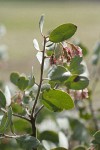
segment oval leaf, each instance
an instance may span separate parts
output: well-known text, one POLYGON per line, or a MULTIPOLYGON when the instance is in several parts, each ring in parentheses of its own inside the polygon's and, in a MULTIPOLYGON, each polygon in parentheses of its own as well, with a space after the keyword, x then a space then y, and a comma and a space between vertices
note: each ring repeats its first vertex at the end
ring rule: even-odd
POLYGON ((65 24, 61 25, 52 31, 49 38, 50 40, 51 41, 55 43, 61 42, 70 38, 73 36, 77 29, 77 26, 73 24, 69 23, 67 24, 65 24))
POLYGON ((34 48, 39 51, 40 49, 38 43, 36 39, 34 39, 33 42, 34 48))
POLYGON ((35 79, 33 75, 32 75, 28 77, 29 81, 28 85, 28 89, 32 87, 35 83, 35 79))
POLYGON ((10 77, 10 81, 14 84, 17 85, 19 77, 20 76, 19 73, 15 72, 11 73, 10 77))
POLYGON ((56 143, 60 142, 59 141, 58 134, 56 132, 47 130, 45 132, 44 130, 41 134, 40 132, 40 136, 39 138, 42 142, 42 140, 46 140, 56 143))
POLYGON ((0 133, 5 133, 5 132, 10 125, 11 125, 12 117, 12 111, 11 107, 9 107, 8 112, 4 114, 3 119, 2 117, 2 121, 0 129, 0 133))
POLYGON ((28 149, 26 150, 30 149, 28 150, 33 150, 33 148, 37 148, 40 144, 40 142, 34 137, 29 135, 25 135, 23 136, 22 136, 16 139, 21 148, 26 149, 24 150, 28 149))
POLYGON ((48 74, 48 78, 53 81, 63 82, 68 79, 71 74, 70 73, 65 67, 61 66, 54 66, 49 70, 48 74))
POLYGON ((22 77, 19 77, 17 85, 19 89, 23 91, 24 90, 28 87, 29 80, 24 77, 25 76, 20 76, 22 77))
POLYGON ((6 104, 6 98, 2 91, 0 89, 0 107, 1 107, 5 108, 6 104))
POLYGON ((7 120, 7 113, 5 113, 1 121, 0 128, 0 133, 4 133, 5 131, 5 127, 7 120))
POLYGON ((18 134, 23 133, 24 135, 27 134, 31 134, 32 130, 31 129, 31 125, 29 124, 30 123, 23 119, 14 119, 13 122, 15 130, 18 134))
POLYGON ((69 69, 72 74, 80 74, 84 73, 85 69, 83 65, 81 64, 82 60, 82 57, 78 56, 75 56, 75 57, 71 59, 71 63, 70 64, 69 69))
POLYGON ((74 107, 74 103, 72 99, 69 94, 68 94, 64 92, 59 90, 54 90, 52 89, 48 91, 44 91, 42 96, 42 100, 44 104, 47 108, 51 110, 50 107, 51 107, 53 111, 55 111, 55 107, 59 109, 60 110, 67 109, 65 110, 72 109, 74 107))
POLYGON ((43 103, 45 106, 46 107, 50 110, 54 112, 60 112, 64 110, 61 108, 59 108, 50 102, 45 100, 44 102, 43 100, 43 103))
POLYGON ((15 102, 11 104, 12 110, 13 112, 19 114, 23 115, 24 113, 24 107, 23 109, 22 105, 19 104, 15 102))
POLYGON ((83 76, 74 75, 70 77, 69 78, 66 82, 66 86, 70 89, 79 90, 85 89, 89 84, 89 82, 88 78, 83 76))

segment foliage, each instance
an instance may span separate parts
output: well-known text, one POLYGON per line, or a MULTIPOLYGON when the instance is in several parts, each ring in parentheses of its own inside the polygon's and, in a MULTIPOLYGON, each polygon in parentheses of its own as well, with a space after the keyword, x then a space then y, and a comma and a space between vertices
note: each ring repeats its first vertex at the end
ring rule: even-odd
MULTIPOLYGON (((100 146, 100 131, 96 131, 99 129, 96 116, 95 116, 92 104, 91 94, 89 90, 89 97, 88 96, 88 89, 89 81, 86 68, 83 58, 87 54, 87 50, 85 46, 81 43, 73 44, 68 41, 75 33, 77 29, 76 25, 71 23, 63 24, 52 30, 49 35, 45 36, 43 32, 44 16, 41 16, 39 24, 40 32, 43 39, 43 49, 41 50, 37 40, 35 38, 33 41, 34 48, 37 50, 36 56, 40 64, 40 80, 38 83, 35 78, 33 68, 30 75, 21 74, 17 72, 12 72, 10 76, 10 81, 14 84, 12 85, 16 90, 16 94, 12 93, 10 88, 6 87, 4 92, 0 90, 0 132, 1 146, 4 140, 12 138, 15 143, 17 149, 34 150, 65 150, 69 149, 78 150, 84 150, 88 148, 92 150, 93 147, 95 150, 99 150, 100 146), (95 132, 94 137, 91 147, 90 145, 91 133, 95 132), (91 122, 92 122, 94 126, 90 128, 91 122), (87 101, 83 100, 87 98, 87 101), (86 105, 86 101, 88 103, 88 105, 86 105), (81 145, 76 144, 77 142, 81 145), (87 106, 89 105, 89 109, 87 106)), ((99 65, 100 44, 98 44, 94 50, 94 54, 96 57, 95 62, 93 58, 93 65, 99 65)), ((92 91, 93 93, 93 89, 89 89, 92 91)))

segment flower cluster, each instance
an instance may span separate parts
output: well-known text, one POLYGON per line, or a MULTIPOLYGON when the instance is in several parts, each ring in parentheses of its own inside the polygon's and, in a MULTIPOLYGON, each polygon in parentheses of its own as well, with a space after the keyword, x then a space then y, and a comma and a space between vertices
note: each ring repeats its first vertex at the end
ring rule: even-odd
POLYGON ((70 64, 72 58, 74 58, 76 56, 82 57, 82 49, 78 46, 75 45, 71 43, 65 44, 67 43, 63 43, 61 49, 60 53, 61 53, 58 58, 57 56, 56 58, 55 51, 54 52, 50 57, 50 64, 51 66, 55 64, 56 65, 60 65, 66 62, 68 64, 70 64))
POLYGON ((63 46, 63 54, 65 59, 67 59, 67 62, 70 62, 72 58, 76 57, 74 56, 78 56, 82 57, 82 49, 78 46, 73 45, 75 44, 67 44, 67 46, 63 46))
POLYGON ((88 97, 88 89, 86 88, 82 90, 69 90, 68 92, 74 100, 81 100, 89 98, 88 97))

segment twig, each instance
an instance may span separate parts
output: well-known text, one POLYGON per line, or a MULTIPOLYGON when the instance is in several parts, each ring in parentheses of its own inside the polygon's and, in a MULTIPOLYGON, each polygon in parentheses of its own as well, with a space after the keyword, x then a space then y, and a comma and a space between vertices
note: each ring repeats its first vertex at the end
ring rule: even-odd
POLYGON ((4 137, 9 138, 17 138, 21 137, 21 135, 9 136, 11 135, 4 134, 4 137))
POLYGON ((32 109, 31 118, 32 120, 34 118, 33 114, 34 114, 35 109, 38 99, 40 92, 43 79, 43 74, 44 64, 45 52, 46 38, 47 37, 44 37, 44 41, 43 52, 42 61, 41 68, 40 81, 37 94, 34 104, 32 109))
POLYGON ((2 134, 1 133, 0 138, 18 138, 22 136, 20 135, 14 135, 16 136, 12 135, 2 134))
MULTIPOLYGON (((30 122, 32 121, 28 118, 19 114, 12 113, 12 115, 20 118, 28 121, 29 122, 30 122)), ((7 113, 7 110, 6 110, 2 108, 0 108, 0 109, 2 112, 7 113)))
POLYGON ((1 111, 5 113, 7 113, 7 112, 4 108, 0 108, 1 111))
POLYGON ((42 105, 37 111, 34 116, 36 118, 39 113, 44 107, 44 105, 42 105))
POLYGON ((29 122, 30 122, 32 121, 28 118, 24 116, 18 114, 12 113, 12 115, 20 118, 28 121, 29 122))

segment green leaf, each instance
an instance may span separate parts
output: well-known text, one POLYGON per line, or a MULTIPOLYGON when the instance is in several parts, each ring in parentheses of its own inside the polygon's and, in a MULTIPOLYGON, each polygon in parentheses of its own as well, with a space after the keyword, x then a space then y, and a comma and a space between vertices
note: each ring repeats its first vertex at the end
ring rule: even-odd
POLYGON ((40 32, 42 33, 44 22, 44 15, 42 15, 40 19, 39 24, 40 32))
POLYGON ((83 62, 82 61, 82 57, 78 56, 74 56, 76 57, 72 58, 69 68, 68 68, 72 74, 82 74, 84 71, 85 70, 83 65, 79 63, 83 62))
POLYGON ((71 89, 77 90, 81 90, 85 88, 89 85, 89 81, 87 77, 75 75, 74 75, 70 77, 69 78, 66 82, 67 83, 65 83, 68 88, 71 89))
POLYGON ((100 130, 98 131, 94 134, 95 141, 96 140, 100 145, 100 130))
POLYGON ((35 79, 34 76, 31 76, 27 79, 29 79, 28 88, 27 86, 28 89, 32 87, 35 83, 35 79))
POLYGON ((25 150, 33 150, 33 148, 37 148, 40 144, 40 142, 34 137, 29 135, 25 135, 23 136, 22 136, 18 138, 16 138, 17 141, 21 148, 23 148, 25 150))
POLYGON ((0 125, 0 130, 1 132, 2 128, 6 122, 7 118, 7 113, 5 113, 2 118, 0 122, 1 122, 0 125))
POLYGON ((41 133, 40 134, 39 138, 42 142, 42 140, 46 140, 50 141, 54 143, 58 143, 59 141, 58 134, 56 132, 47 130, 45 131, 44 131, 41 133))
POLYGON ((9 107, 8 112, 4 114, 3 118, 2 119, 0 129, 0 133, 5 133, 5 132, 10 125, 11 125, 12 117, 12 109, 13 108, 9 107))
POLYGON ((13 84, 17 85, 19 77, 20 77, 19 73, 15 72, 11 73, 10 78, 10 80, 13 84))
POLYGON ((82 146, 78 146, 73 149, 74 150, 87 150, 86 147, 82 146))
POLYGON ((20 76, 22 77, 19 77, 17 85, 19 89, 23 91, 24 90, 28 87, 29 80, 24 77, 25 76, 20 76))
POLYGON ((59 108, 50 102, 46 100, 44 101, 43 102, 43 103, 45 106, 46 107, 50 110, 54 112, 60 112, 64 110, 61 108, 59 108))
POLYGON ((14 102, 14 103, 11 104, 12 110, 13 112, 19 114, 23 114, 24 112, 24 108, 19 104, 14 102))
POLYGON ((70 64, 72 68, 78 65, 82 62, 82 57, 78 56, 75 56, 75 57, 71 59, 71 63, 70 64))
POLYGON ((29 104, 31 97, 29 96, 23 96, 23 103, 27 105, 28 104, 29 104))
POLYGON ((29 80, 24 76, 20 76, 18 73, 14 72, 12 74, 11 72, 10 78, 11 82, 16 85, 19 89, 23 91, 23 89, 24 91, 27 87, 30 88, 34 83, 34 77, 30 78, 30 80, 29 80), (28 86, 29 86, 30 87, 28 87, 28 86))
POLYGON ((52 50, 46 50, 47 57, 48 56, 52 56, 54 54, 54 50, 50 49, 52 50))
POLYGON ((62 147, 57 147, 59 148, 50 149, 53 150, 68 150, 62 147))
POLYGON ((5 108, 6 104, 6 100, 5 96, 1 90, 0 91, 0 107, 1 107, 5 108))
POLYGON ((82 61, 82 57, 78 56, 75 56, 75 57, 71 59, 71 61, 70 65, 74 67, 81 63, 82 61))
POLYGON ((51 84, 45 83, 43 84, 42 84, 41 89, 42 93, 44 90, 50 90, 51 86, 49 85, 51 84))
POLYGON ((0 128, 0 133, 4 134, 3 133, 5 132, 6 128, 7 116, 7 114, 5 113, 1 121, 0 128))
POLYGON ((50 38, 49 36, 50 41, 55 42, 53 43, 58 43, 68 39, 72 37, 76 31, 77 30, 77 26, 73 24, 69 23, 67 24, 63 24, 58 27, 55 29, 50 33, 50 38))
MULTIPOLYGON (((54 81, 49 80, 49 83, 52 89, 55 88, 56 85, 57 85, 57 83, 54 81)), ((59 83, 58 84, 59 84, 59 83)))
POLYGON ((53 81, 59 82, 63 82, 68 79, 71 74, 70 73, 65 67, 61 66, 57 65, 59 66, 54 66, 49 70, 48 74, 48 78, 53 81))
POLYGON ((66 93, 60 90, 56 90, 52 89, 48 91, 44 91, 42 95, 42 101, 45 106, 49 109, 53 111, 59 111, 64 109, 69 110, 67 109, 72 109, 74 107, 74 103, 72 99, 69 94, 66 93), (57 109, 59 110, 56 110, 57 109))
POLYGON ((31 124, 25 120, 21 119, 16 118, 18 119, 16 119, 14 116, 13 122, 15 129, 16 132, 20 134, 21 133, 26 134, 24 133, 31 134, 32 130, 31 129, 31 124))

